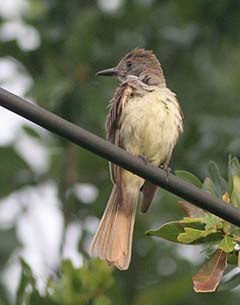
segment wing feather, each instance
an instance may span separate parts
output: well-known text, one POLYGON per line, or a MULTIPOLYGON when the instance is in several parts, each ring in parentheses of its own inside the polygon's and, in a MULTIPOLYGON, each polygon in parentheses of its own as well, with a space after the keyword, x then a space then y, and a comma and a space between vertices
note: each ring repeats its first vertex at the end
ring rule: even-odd
MULTIPOLYGON (((109 111, 107 117, 105 126, 106 130, 106 136, 107 140, 116 145, 120 147, 121 147, 120 138, 120 120, 122 112, 132 92, 132 87, 126 82, 119 86, 116 90, 114 96, 110 102, 109 107, 109 111)), ((110 163, 110 172, 113 183, 120 183, 121 178, 120 175, 120 171, 118 166, 112 163, 110 163)))

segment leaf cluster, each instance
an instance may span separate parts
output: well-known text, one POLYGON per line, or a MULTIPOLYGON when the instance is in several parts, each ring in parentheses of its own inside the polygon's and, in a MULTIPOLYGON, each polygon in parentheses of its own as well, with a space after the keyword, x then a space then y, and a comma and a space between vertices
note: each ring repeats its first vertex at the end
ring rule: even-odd
POLYGON ((59 305, 110 305, 110 299, 108 295, 109 288, 112 288, 113 282, 112 274, 112 269, 107 266, 104 262, 96 259, 90 261, 80 268, 75 268, 69 259, 62 262, 61 274, 58 279, 49 279, 45 289, 45 291, 40 292, 36 279, 34 276, 30 267, 22 258, 21 260, 21 266, 22 270, 21 277, 17 293, 17 300, 16 304, 19 305, 25 304, 26 305, 44 304, 59 305))
MULTIPOLYGON (((228 264, 240 267, 240 232, 239 228, 220 218, 206 211, 200 209, 188 202, 180 201, 179 203, 187 216, 181 220, 166 223, 156 230, 151 230, 147 231, 147 235, 152 235, 160 237, 170 241, 188 245, 205 244, 207 251, 208 259, 193 278, 193 287, 196 292, 211 292, 216 290, 222 278, 224 272, 228 264)), ((222 177, 216 164, 211 161, 208 167, 209 176, 205 178, 203 183, 194 175, 185 171, 177 171, 176 175, 207 192, 222 199, 227 204, 232 204, 240 209, 240 165, 238 159, 229 157, 228 168, 228 181, 222 177)))

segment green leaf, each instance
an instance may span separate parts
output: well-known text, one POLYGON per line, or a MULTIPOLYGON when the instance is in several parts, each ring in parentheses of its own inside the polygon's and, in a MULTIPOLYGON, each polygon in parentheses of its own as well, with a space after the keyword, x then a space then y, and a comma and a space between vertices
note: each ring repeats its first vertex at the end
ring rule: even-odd
POLYGON ((158 229, 156 230, 150 230, 145 233, 148 235, 160 237, 167 240, 179 243, 183 242, 178 240, 178 238, 179 234, 186 233, 185 229, 191 228, 189 229, 197 230, 202 232, 202 237, 201 235, 199 239, 195 239, 190 243, 195 244, 199 244, 211 241, 217 241, 222 239, 222 234, 218 233, 214 233, 212 229, 212 233, 205 233, 205 224, 200 222, 186 223, 181 223, 181 221, 173 221, 175 222, 170 222, 163 225, 158 229))
POLYGON ((62 276, 58 282, 53 281, 49 281, 48 289, 49 287, 52 292, 52 296, 53 300, 59 304, 75 304, 84 305, 90 303, 95 304, 97 300, 101 303, 96 303, 99 304, 108 305, 108 297, 104 295, 106 291, 113 285, 112 270, 105 262, 98 259, 92 259, 85 264, 80 268, 75 268, 70 260, 67 260, 62 263, 62 276))
POLYGON ((30 292, 34 292, 32 291, 36 290, 36 282, 34 277, 33 276, 32 271, 28 264, 21 258, 20 261, 22 270, 21 277, 17 291, 17 298, 16 304, 19 305, 26 304, 26 305, 30 304, 29 301, 30 292))
POLYGON ((145 233, 148 235, 152 235, 160 237, 170 241, 179 242, 177 238, 179 234, 184 233, 184 229, 192 225, 199 229, 204 229, 204 224, 199 223, 189 224, 185 224, 180 222, 182 221, 172 221, 174 222, 169 222, 165 224, 164 224, 158 229, 154 230, 150 230, 145 233))
POLYGON ((184 230, 185 232, 178 235, 177 239, 180 243, 184 243, 187 244, 191 243, 196 240, 202 237, 202 234, 206 231, 202 230, 199 230, 191 228, 187 228, 187 226, 184 230))
POLYGON ((229 156, 228 165, 228 192, 231 196, 233 188, 233 178, 232 178, 234 174, 234 168, 233 163, 235 162, 233 157, 233 159, 232 160, 231 155, 229 156))
POLYGON ((231 233, 232 226, 231 223, 227 222, 228 221, 223 221, 222 224, 222 229, 225 234, 231 233))
POLYGON ((23 125, 22 127, 25 132, 30 136, 38 140, 42 139, 41 138, 41 136, 39 132, 38 133, 38 128, 34 127, 36 128, 31 127, 27 125, 23 125))
POLYGON ((213 228, 219 227, 219 223, 221 222, 222 223, 221 219, 213 214, 209 213, 205 213, 205 215, 202 219, 202 223, 203 221, 206 225, 205 229, 208 229, 206 230, 213 228))
POLYGON ((229 157, 228 170, 228 179, 229 187, 230 200, 233 205, 237 207, 240 207, 240 166, 239 161, 237 158, 233 158, 229 157))
POLYGON ((231 159, 231 157, 229 157, 229 161, 228 165, 229 175, 232 176, 240 176, 240 165, 239 160, 235 157, 231 159))
POLYGON ((215 196, 217 195, 216 193, 214 184, 212 180, 208 177, 206 177, 204 181, 202 186, 202 190, 207 192, 215 196))
POLYGON ((32 173, 30 168, 26 162, 21 158, 13 148, 9 146, 10 147, 0 147, 0 166, 1 170, 0 181, 0 197, 6 196, 12 191, 22 186, 27 179, 31 178, 32 173))
POLYGON ((194 175, 191 173, 187 171, 182 170, 179 170, 175 171, 177 177, 181 178, 187 182, 188 182, 194 185, 199 188, 203 187, 202 186, 202 183, 199 178, 194 175))
POLYGON ((231 196, 231 202, 234 206, 239 207, 240 207, 240 176, 233 176, 232 179, 233 187, 232 192, 230 198, 231 196))
POLYGON ((213 183, 216 195, 221 198, 224 193, 228 191, 228 185, 224 178, 222 177, 221 176, 219 170, 215 162, 211 161, 210 161, 208 165, 208 169, 210 177, 213 183))
POLYGON ((41 296, 39 292, 37 290, 33 290, 35 291, 32 291, 29 297, 29 305, 60 305, 60 303, 59 302, 55 302, 51 296, 50 294, 49 296, 47 295, 41 296))
POLYGON ((101 296, 97 298, 94 304, 95 305, 110 305, 111 303, 110 299, 105 296, 101 296))
POLYGON ((221 242, 219 244, 218 248, 222 250, 227 253, 229 253, 233 251, 234 247, 233 238, 231 236, 227 235, 225 235, 221 242))
POLYGON ((2 263, 6 263, 10 256, 12 252, 15 248, 20 246, 20 243, 16 235, 16 230, 12 228, 10 229, 8 229, 0 230, 0 243, 1 247, 0 256, 0 260, 2 263))
POLYGON ((235 265, 233 266, 238 266, 238 253, 240 252, 230 252, 232 253, 227 253, 227 260, 228 264, 235 265))
POLYGON ((240 238, 240 228, 236 228, 231 231, 231 232, 235 237, 240 238))
POLYGON ((194 223, 199 222, 197 223, 202 223, 202 218, 198 218, 184 217, 183 220, 179 221, 182 223, 186 223, 184 224, 189 223, 194 223))
POLYGON ((199 230, 191 228, 187 228, 187 227, 183 230, 186 232, 179 234, 178 238, 177 238, 179 242, 187 244, 189 244, 201 238, 206 237, 211 234, 216 233, 216 231, 215 229, 203 230, 199 230))

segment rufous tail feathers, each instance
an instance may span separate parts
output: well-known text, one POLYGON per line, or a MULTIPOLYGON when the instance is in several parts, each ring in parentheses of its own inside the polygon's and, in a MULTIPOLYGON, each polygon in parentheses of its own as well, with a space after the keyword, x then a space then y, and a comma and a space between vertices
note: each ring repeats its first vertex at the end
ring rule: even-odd
POLYGON ((126 270, 129 266, 131 258, 132 240, 136 211, 137 202, 139 189, 137 187, 125 188, 120 192, 117 186, 114 185, 106 208, 101 220, 99 227, 91 244, 90 253, 93 256, 97 256, 107 261, 109 264, 114 265, 121 270, 126 270))

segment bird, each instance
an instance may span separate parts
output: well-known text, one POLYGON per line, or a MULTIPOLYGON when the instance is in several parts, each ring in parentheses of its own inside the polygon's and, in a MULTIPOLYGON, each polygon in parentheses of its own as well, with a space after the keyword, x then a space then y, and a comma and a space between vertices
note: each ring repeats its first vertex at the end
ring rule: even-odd
MULTIPOLYGON (((153 51, 140 48, 136 48, 123 57, 116 67, 99 71, 96 75, 117 77, 120 82, 109 104, 109 109, 105 124, 107 140, 133 154, 154 165, 168 170, 168 166, 173 150, 180 135, 183 131, 183 112, 175 94, 167 86, 161 65, 153 51)), ((158 186, 114 164, 110 162, 110 174, 113 186, 106 208, 100 222, 99 226, 90 246, 90 255, 99 257, 120 270, 128 270, 131 258, 133 233, 139 193, 142 193, 141 213, 147 212, 156 192, 158 186)))

